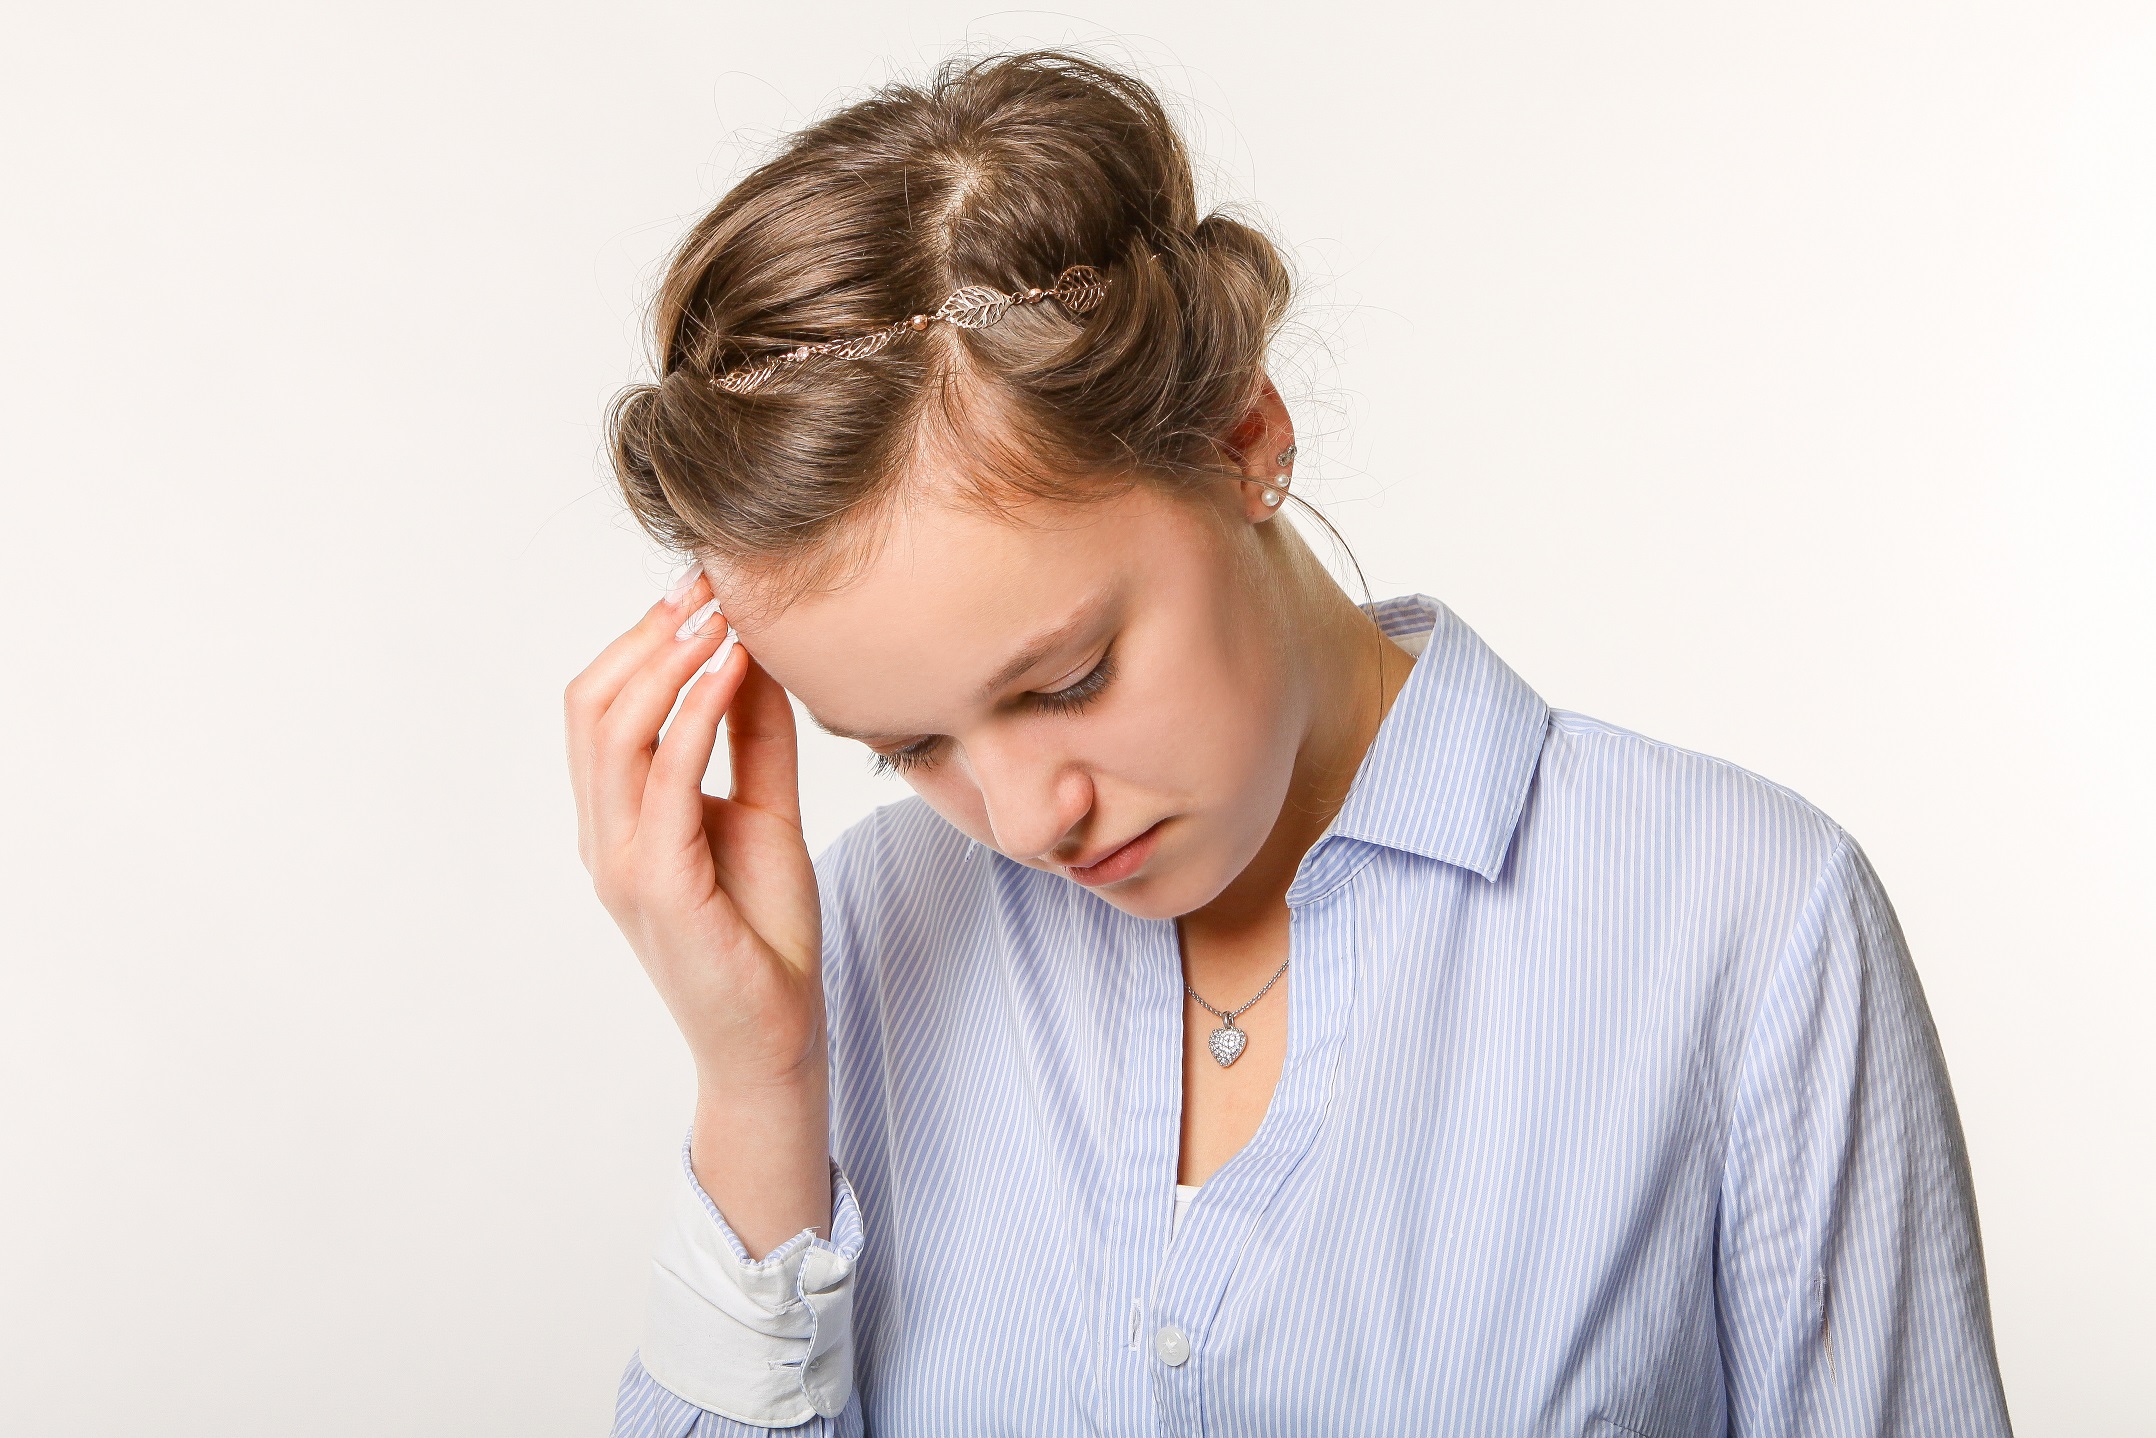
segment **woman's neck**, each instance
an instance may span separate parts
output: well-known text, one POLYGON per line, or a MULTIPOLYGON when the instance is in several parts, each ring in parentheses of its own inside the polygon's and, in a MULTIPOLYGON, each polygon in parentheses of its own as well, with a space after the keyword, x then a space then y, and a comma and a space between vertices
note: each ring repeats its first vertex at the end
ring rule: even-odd
POLYGON ((1416 660, 1382 632, 1372 617, 1338 588, 1329 575, 1322 575, 1322 586, 1298 628, 1296 651, 1308 664, 1301 677, 1308 717, 1287 792, 1273 828, 1254 859, 1213 901, 1179 919, 1188 938, 1216 940, 1208 948, 1230 951, 1271 948, 1247 943, 1248 938, 1281 924, 1285 917, 1287 890, 1304 855, 1335 817, 1346 798, 1362 760, 1416 660))

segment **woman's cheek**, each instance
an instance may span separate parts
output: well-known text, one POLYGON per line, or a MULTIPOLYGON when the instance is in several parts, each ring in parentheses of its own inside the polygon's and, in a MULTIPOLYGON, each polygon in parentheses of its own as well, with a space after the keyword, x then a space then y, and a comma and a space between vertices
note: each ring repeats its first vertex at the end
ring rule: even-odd
POLYGON ((910 787, 925 800, 934 811, 969 837, 991 847, 996 846, 988 821, 986 807, 977 788, 969 777, 954 766, 944 765, 923 774, 909 774, 905 776, 910 787))

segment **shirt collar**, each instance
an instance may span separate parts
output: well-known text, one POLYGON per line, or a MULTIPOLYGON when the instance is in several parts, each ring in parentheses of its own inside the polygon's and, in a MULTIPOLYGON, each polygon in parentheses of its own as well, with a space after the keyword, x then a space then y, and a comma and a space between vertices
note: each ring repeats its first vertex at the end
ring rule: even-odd
POLYGON ((1549 706, 1448 607, 1428 595, 1410 594, 1363 606, 1385 633, 1420 654, 1363 758, 1350 793, 1326 832, 1407 851, 1468 869, 1493 882, 1502 869, 1545 738, 1549 706))

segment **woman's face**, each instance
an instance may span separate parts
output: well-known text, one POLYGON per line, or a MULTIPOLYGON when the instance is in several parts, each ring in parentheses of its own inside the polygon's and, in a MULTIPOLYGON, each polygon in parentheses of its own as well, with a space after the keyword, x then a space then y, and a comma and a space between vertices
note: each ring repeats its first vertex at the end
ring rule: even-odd
POLYGON ((775 613, 730 612, 745 648, 831 732, 863 741, 959 830, 1025 865, 1087 884, 1126 913, 1151 918, 1178 916, 1210 902, 1258 853, 1280 812, 1306 722, 1290 659, 1269 511, 1248 503, 1245 486, 1225 477, 1202 497, 1176 497, 1145 483, 1086 505, 1037 501, 1002 519, 930 500, 896 515, 869 564, 835 590, 799 598, 775 613))

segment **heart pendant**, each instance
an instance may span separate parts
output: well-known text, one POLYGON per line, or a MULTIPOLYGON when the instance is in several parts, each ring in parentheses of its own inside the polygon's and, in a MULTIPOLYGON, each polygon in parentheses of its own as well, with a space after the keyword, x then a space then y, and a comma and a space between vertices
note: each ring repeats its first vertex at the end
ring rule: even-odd
POLYGON ((1247 1034, 1238 1027, 1225 1026, 1213 1029, 1208 1040, 1209 1049, 1218 1064, 1224 1068, 1234 1063, 1243 1051, 1247 1041, 1247 1034))

